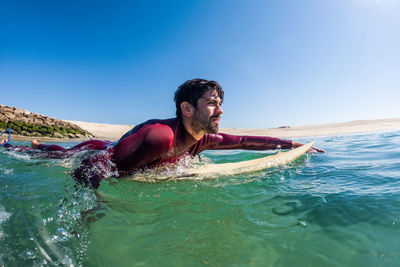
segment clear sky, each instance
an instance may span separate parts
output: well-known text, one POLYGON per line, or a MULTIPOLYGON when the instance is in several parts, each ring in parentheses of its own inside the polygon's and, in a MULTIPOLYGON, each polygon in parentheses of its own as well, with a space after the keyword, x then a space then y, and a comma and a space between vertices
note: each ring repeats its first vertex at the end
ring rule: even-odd
POLYGON ((174 116, 173 93, 182 82, 193 77, 217 80, 225 90, 224 113, 221 122, 221 127, 259 128, 347 121, 361 119, 400 118, 400 0, 330 0, 220 1, 216 0, 180 1, 106 1, 96 0, 24 1, 0 0, 0 103, 63 119, 122 124, 137 124, 152 118, 168 118, 174 116))

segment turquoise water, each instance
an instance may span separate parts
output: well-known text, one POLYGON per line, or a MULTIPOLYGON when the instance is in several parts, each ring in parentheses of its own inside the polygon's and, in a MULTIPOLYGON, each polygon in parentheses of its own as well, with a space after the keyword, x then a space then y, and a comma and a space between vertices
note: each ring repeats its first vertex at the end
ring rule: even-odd
MULTIPOLYGON (((87 266, 203 266, 400 266, 400 132, 390 132, 361 135, 314 138, 317 147, 325 149, 328 153, 308 155, 287 166, 250 174, 200 181, 171 181, 153 184, 111 179, 102 183, 97 192, 76 186, 69 174, 77 166, 82 155, 66 160, 34 159, 25 154, 0 151, 0 266, 80 265, 87 266)), ((267 153, 236 151, 203 152, 203 157, 218 163, 231 162, 259 157, 267 153)), ((299 139, 301 143, 312 139, 299 139)), ((63 144, 69 146, 74 143, 63 144)))

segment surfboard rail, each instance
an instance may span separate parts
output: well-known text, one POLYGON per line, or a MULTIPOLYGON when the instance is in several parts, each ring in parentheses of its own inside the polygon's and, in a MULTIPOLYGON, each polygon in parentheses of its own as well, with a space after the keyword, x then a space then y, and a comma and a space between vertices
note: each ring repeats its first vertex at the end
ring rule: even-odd
POLYGON ((256 159, 232 163, 212 164, 205 165, 198 168, 188 169, 187 172, 190 175, 196 174, 197 175, 206 175, 223 174, 230 175, 245 172, 250 172, 257 171, 270 168, 275 167, 289 163, 295 160, 307 152, 314 144, 314 141, 297 148, 286 151, 279 151, 276 155, 271 155, 256 159))

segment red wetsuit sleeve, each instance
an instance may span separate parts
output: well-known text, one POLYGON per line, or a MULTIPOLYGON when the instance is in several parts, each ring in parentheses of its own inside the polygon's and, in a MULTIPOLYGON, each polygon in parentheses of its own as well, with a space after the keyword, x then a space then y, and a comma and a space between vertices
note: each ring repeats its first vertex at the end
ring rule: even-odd
POLYGON ((114 146, 113 151, 114 151, 112 159, 117 166, 119 170, 124 171, 131 171, 131 170, 144 167, 149 166, 167 157, 173 148, 174 134, 172 130, 168 125, 158 124, 146 125, 143 126, 133 134, 129 135, 122 139, 114 146))
POLYGON ((216 134, 208 134, 203 137, 204 139, 202 144, 200 147, 199 152, 208 149, 212 150, 227 149, 234 149, 257 150, 272 150, 281 148, 286 149, 292 148, 292 141, 272 137, 264 136, 244 136, 232 135, 221 133, 216 134))

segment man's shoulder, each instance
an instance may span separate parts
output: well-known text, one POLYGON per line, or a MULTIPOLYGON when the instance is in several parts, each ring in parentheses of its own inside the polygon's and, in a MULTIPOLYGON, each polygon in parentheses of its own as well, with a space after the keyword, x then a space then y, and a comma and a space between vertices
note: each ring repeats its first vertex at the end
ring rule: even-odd
POLYGON ((157 129, 162 130, 160 129, 174 128, 177 123, 176 124, 177 120, 176 118, 173 118, 169 119, 151 119, 146 121, 142 123, 137 125, 131 129, 131 130, 127 133, 132 134, 143 128, 145 128, 149 130, 152 129, 157 129))
POLYGON ((146 131, 144 132, 161 131, 169 131, 168 128, 171 130, 176 127, 177 123, 177 119, 176 118, 173 118, 169 119, 152 119, 139 124, 135 126, 129 131, 122 136, 119 141, 120 141, 129 136, 133 134, 136 134, 138 131, 143 132, 144 129, 146 131))
POLYGON ((177 119, 176 118, 172 118, 170 119, 152 119, 145 122, 141 124, 143 126, 141 127, 146 126, 146 128, 153 130, 164 130, 173 129, 176 127, 177 123, 177 119))
POLYGON ((151 123, 143 125, 143 129, 146 129, 146 132, 162 132, 169 131, 167 132, 173 131, 173 127, 171 127, 171 125, 161 123, 155 122, 157 123, 151 123))
POLYGON ((168 119, 151 119, 144 122, 139 125, 145 125, 163 125, 172 127, 172 126, 176 125, 176 124, 178 120, 177 118, 172 118, 168 119))
POLYGON ((170 119, 166 120, 150 120, 144 123, 142 127, 145 132, 145 134, 147 141, 155 142, 160 141, 164 142, 167 141, 171 141, 174 139, 175 135, 175 128, 174 119, 170 119))

